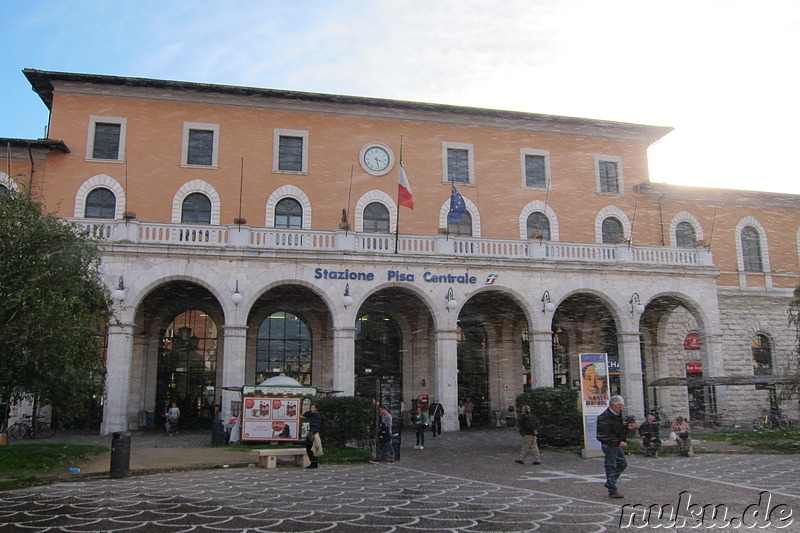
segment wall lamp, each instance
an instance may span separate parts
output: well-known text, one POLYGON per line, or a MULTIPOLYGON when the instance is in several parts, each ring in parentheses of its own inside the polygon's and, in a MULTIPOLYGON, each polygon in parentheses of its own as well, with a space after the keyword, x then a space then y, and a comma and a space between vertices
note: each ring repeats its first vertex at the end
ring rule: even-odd
POLYGON ((350 295, 349 290, 349 283, 347 283, 345 289, 343 297, 343 304, 345 308, 346 308, 353 304, 354 298, 350 295))
POLYGON ((123 278, 124 277, 120 276, 117 288, 112 292, 111 297, 118 302, 122 302, 126 297, 124 283, 123 278))
POLYGON ((448 290, 446 297, 446 305, 448 312, 452 309, 458 308, 458 301, 454 297, 453 290, 451 286, 448 290))
POLYGON ((555 304, 551 300, 551 298, 548 290, 545 290, 541 299, 542 303, 542 312, 544 313, 549 312, 553 312, 555 308, 555 304))
POLYGON ((242 301, 243 297, 241 293, 239 291, 238 280, 236 280, 236 284, 234 293, 231 295, 231 299, 235 305, 238 305, 242 301))
POLYGON ((631 310, 631 317, 634 318, 636 314, 642 314, 645 309, 641 302, 640 297, 638 293, 634 292, 630 300, 631 310))

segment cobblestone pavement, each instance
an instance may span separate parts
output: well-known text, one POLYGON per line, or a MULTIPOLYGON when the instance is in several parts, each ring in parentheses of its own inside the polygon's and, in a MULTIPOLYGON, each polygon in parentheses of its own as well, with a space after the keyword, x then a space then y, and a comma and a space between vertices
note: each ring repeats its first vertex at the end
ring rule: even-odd
MULTIPOLYGON (((794 522, 783 529, 774 523, 757 531, 800 531, 800 463, 795 456, 757 455, 705 455, 692 458, 673 457, 654 459, 632 456, 619 485, 628 498, 614 502, 605 496, 602 460, 544 450, 542 466, 514 464, 520 437, 511 429, 458 432, 435 440, 429 438, 424 450, 412 450, 413 434, 405 434, 400 459, 395 465, 324 465, 316 470, 304 470, 282 462, 277 469, 229 468, 130 477, 122 480, 93 479, 0 493, 0 532, 113 531, 160 532, 250 531, 255 532, 417 532, 425 531, 502 532, 531 531, 554 532, 617 532, 627 504, 679 506, 680 493, 690 494, 698 505, 726 505, 734 517, 760 501, 761 491, 770 491, 770 505, 784 505, 794 512, 794 522)), ((137 446, 195 446, 205 436, 187 435, 168 440, 156 434, 136 436, 137 446)), ((661 530, 675 530, 699 524, 691 520, 661 530)))

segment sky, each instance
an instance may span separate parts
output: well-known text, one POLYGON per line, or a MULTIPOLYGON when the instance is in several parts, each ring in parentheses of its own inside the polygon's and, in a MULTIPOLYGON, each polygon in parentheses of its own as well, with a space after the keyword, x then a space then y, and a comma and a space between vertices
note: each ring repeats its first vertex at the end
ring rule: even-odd
POLYGON ((5 44, 0 60, 0 137, 40 139, 44 134, 48 112, 21 72, 22 68, 248 86, 416 101, 616 121, 676 128, 648 150, 651 182, 800 194, 800 167, 795 161, 800 137, 800 1, 794 0, 471 0, 190 0, 25 0, 1 0, 5 44))

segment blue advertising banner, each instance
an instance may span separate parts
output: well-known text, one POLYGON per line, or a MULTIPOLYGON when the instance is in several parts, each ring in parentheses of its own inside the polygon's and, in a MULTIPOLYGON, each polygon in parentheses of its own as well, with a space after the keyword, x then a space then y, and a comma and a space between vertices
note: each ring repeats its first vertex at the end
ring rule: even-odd
POLYGON ((600 452, 601 448, 600 442, 596 440, 596 426, 597 416, 607 408, 609 399, 609 385, 608 380, 609 374, 607 353, 601 354, 579 354, 579 359, 581 371, 581 401, 584 425, 584 455, 587 451, 600 452))

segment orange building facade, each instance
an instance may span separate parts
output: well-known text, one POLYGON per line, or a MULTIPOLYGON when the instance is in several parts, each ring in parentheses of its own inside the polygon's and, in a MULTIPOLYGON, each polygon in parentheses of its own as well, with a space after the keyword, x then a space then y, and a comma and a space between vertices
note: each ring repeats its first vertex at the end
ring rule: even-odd
POLYGON ((579 387, 581 353, 607 353, 611 362, 610 390, 625 395, 628 413, 639 418, 656 407, 671 416, 725 410, 743 421, 761 411, 795 351, 795 335, 785 320, 792 291, 800 280, 800 205, 795 195, 672 186, 648 181, 647 149, 671 128, 431 104, 159 80, 27 70, 23 72, 51 112, 46 140, 5 139, 7 166, 0 179, 4 188, 28 187, 52 211, 83 226, 101 241, 104 274, 115 299, 115 320, 108 324, 106 388, 102 404, 102 434, 141 425, 142 412, 161 413, 175 400, 200 424, 219 408, 225 419, 236 414, 237 388, 283 374, 334 394, 374 396, 387 383, 399 390, 406 405, 421 395, 445 405, 445 430, 458 430, 457 401, 469 397, 478 405, 477 423, 492 424, 528 387, 579 387), (413 210, 398 204, 398 178, 401 162, 413 194, 413 210), (450 211, 453 187, 463 197, 463 210, 450 211))

